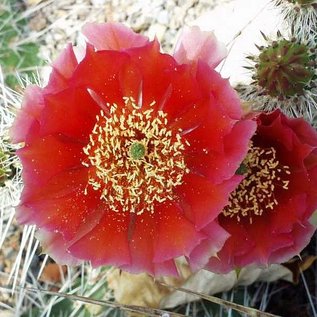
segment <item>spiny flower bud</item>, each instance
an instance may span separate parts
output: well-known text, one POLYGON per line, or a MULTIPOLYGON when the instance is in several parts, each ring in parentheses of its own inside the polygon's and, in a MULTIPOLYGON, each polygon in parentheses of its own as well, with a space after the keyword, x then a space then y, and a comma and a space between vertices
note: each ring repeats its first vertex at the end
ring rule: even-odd
POLYGON ((259 48, 259 54, 248 59, 250 65, 245 68, 251 69, 252 84, 247 86, 243 85, 237 88, 243 100, 253 102, 253 109, 269 111, 279 108, 285 113, 296 117, 303 116, 311 120, 313 116, 312 109, 317 108, 316 85, 317 74, 316 69, 316 42, 300 40, 296 37, 284 38, 280 32, 278 32, 275 40, 268 39, 265 34, 261 34, 268 44, 259 48))
POLYGON ((314 67, 310 65, 310 54, 309 49, 306 45, 297 43, 283 39, 280 41, 275 41, 269 46, 263 49, 258 58, 258 66, 256 76, 259 85, 271 96, 278 96, 289 97, 298 94, 302 94, 305 88, 314 76, 314 67))

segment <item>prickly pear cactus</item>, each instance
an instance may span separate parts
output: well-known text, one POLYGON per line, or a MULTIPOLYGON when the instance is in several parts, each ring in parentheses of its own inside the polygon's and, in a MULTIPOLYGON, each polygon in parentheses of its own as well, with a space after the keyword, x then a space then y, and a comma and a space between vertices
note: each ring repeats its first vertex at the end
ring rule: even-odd
POLYGON ((5 75, 5 83, 12 88, 17 89, 18 85, 18 77, 30 76, 36 70, 36 66, 41 65, 41 61, 38 55, 39 49, 37 45, 33 42, 31 37, 27 33, 27 23, 21 14, 23 13, 23 5, 21 1, 15 0, 0 0, 0 65, 5 75))
POLYGON ((316 0, 286 0, 289 2, 295 4, 302 5, 300 6, 310 5, 316 3, 316 0))

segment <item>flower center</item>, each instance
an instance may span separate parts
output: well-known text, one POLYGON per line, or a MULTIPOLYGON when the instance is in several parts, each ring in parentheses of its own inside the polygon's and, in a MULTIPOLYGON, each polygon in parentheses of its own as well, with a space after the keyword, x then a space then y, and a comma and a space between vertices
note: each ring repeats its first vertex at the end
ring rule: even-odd
POLYGON ((168 129, 167 114, 162 111, 153 111, 154 102, 144 110, 138 106, 132 98, 124 98, 126 106, 120 107, 108 104, 110 111, 106 115, 103 110, 96 118, 96 123, 89 137, 91 141, 82 149, 87 156, 82 164, 90 168, 86 192, 89 187, 100 192, 100 199, 105 200, 113 211, 121 211, 141 214, 145 211, 154 212, 154 204, 174 199, 173 188, 181 184, 184 174, 189 172, 185 165, 184 154, 185 148, 189 146, 188 141, 182 139, 180 134, 181 130, 176 131, 168 129))
POLYGON ((275 147, 262 148, 251 145, 251 147, 244 161, 240 170, 245 172, 245 177, 233 193, 231 193, 228 204, 223 211, 223 216, 232 218, 235 217, 240 222, 241 218, 248 217, 251 225, 252 223, 252 216, 260 216, 265 212, 271 211, 279 203, 277 199, 280 190, 287 190, 289 183, 288 176, 290 173, 289 166, 283 165, 277 160, 275 147))
POLYGON ((130 157, 135 160, 136 160, 140 159, 144 157, 146 152, 146 147, 140 142, 134 142, 130 147, 130 152, 129 150, 130 157))

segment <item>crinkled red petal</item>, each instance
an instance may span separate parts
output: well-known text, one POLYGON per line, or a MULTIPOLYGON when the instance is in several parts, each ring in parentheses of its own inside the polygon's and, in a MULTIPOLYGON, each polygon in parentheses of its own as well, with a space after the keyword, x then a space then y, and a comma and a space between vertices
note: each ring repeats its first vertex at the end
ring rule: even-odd
POLYGON ((65 135, 81 142, 83 148, 89 141, 89 136, 96 122, 96 115, 100 113, 100 108, 92 98, 88 91, 81 88, 70 88, 56 94, 45 95, 44 99, 45 101, 45 106, 42 111, 40 119, 41 128, 40 131, 42 135, 53 134, 57 133, 65 135))
POLYGON ((138 68, 137 65, 131 62, 131 63, 126 64, 122 65, 122 66, 119 72, 119 79, 120 89, 122 93, 123 97, 124 96, 132 97, 139 105, 140 101, 140 97, 142 94, 142 76, 141 72, 138 68))
POLYGON ((172 259, 159 263, 154 263, 154 275, 157 276, 172 276, 179 277, 179 273, 175 263, 174 259, 172 259))
POLYGON ((169 85, 166 91, 163 96, 166 98, 159 97, 159 103, 157 106, 157 108, 167 113, 167 117, 169 121, 169 124, 173 124, 173 121, 177 123, 181 116, 185 113, 193 108, 193 105, 197 105, 195 107, 199 112, 200 104, 202 99, 202 95, 199 87, 196 80, 193 75, 190 69, 187 65, 180 66, 176 65, 175 66, 171 65, 163 74, 163 75, 167 76, 166 81, 169 85))
POLYGON ((154 215, 150 213, 146 212, 140 215, 131 214, 128 228, 127 229, 126 235, 129 242, 129 246, 131 257, 131 261, 129 265, 122 267, 132 273, 148 272, 153 275, 155 272, 153 260, 154 252, 154 242, 156 234, 156 223, 154 215))
POLYGON ((197 66, 196 78, 199 86, 202 91, 207 98, 212 94, 217 103, 221 105, 224 110, 230 118, 237 120, 241 119, 242 111, 239 98, 236 92, 232 88, 228 80, 221 77, 216 71, 212 70, 203 62, 199 62, 197 66))
POLYGON ((92 261, 91 262, 93 266, 108 265, 122 266, 125 265, 130 264, 131 260, 127 233, 128 231, 130 220, 130 213, 114 212, 106 208, 102 211, 103 215, 98 224, 94 228, 81 238, 70 246, 69 245, 68 249, 72 255, 80 259, 92 261))
POLYGON ((188 150, 188 155, 194 155, 202 153, 203 154, 207 152, 214 151, 221 153, 223 153, 224 149, 224 137, 230 132, 236 121, 231 119, 222 107, 222 105, 217 103, 217 101, 211 97, 209 104, 205 108, 205 112, 203 117, 203 121, 201 122, 192 129, 188 131, 184 131, 183 135, 187 139, 190 144, 190 148, 188 150))
POLYGON ((299 255, 306 245, 307 246, 310 241, 316 230, 316 226, 313 225, 308 222, 302 223, 295 223, 290 234, 292 241, 293 245, 285 248, 281 248, 275 251, 270 255, 269 262, 272 263, 281 263, 285 262, 290 259, 290 254, 299 255))
POLYGON ((82 144, 76 142, 72 142, 68 139, 62 136, 49 135, 44 137, 39 137, 32 140, 32 143, 24 145, 24 148, 17 150, 17 154, 20 158, 24 167, 22 174, 26 187, 33 186, 41 186, 46 183, 50 178, 67 169, 83 167, 81 164, 81 160, 83 157, 82 144))
POLYGON ((183 184, 175 188, 175 191, 180 199, 180 203, 187 217, 194 223, 197 230, 200 230, 218 217, 220 211, 228 204, 229 195, 241 181, 241 178, 237 176, 228 181, 218 184, 211 183, 208 179, 196 174, 190 173, 183 176, 183 184))
POLYGON ((100 195, 98 192, 94 191, 88 194, 83 191, 78 190, 62 197, 53 199, 45 199, 45 195, 42 200, 32 200, 28 201, 19 207, 21 214, 21 208, 30 215, 32 215, 28 222, 36 223, 38 227, 42 228, 48 231, 57 231, 61 232, 65 240, 68 241, 74 239, 82 229, 83 225, 87 223, 93 223, 93 219, 101 218, 99 214, 103 214, 104 205, 100 203, 100 195))
POLYGON ((189 255, 193 248, 198 245, 205 235, 197 231, 193 223, 186 219, 183 212, 179 206, 174 203, 166 202, 161 204, 157 204, 155 211, 155 216, 157 224, 156 231, 156 239, 154 245, 154 262, 161 262, 184 255, 189 255))
POLYGON ((246 155, 249 141, 255 130, 255 123, 246 119, 245 121, 241 121, 234 125, 232 129, 228 134, 224 136, 223 143, 223 151, 213 151, 213 149, 195 153, 186 156, 186 162, 191 171, 201 174, 216 184, 221 182, 225 179, 230 179, 239 167, 243 159, 246 155))
POLYGON ((200 244, 196 247, 193 250, 188 257, 188 261, 192 270, 195 271, 200 269, 204 267, 208 264, 210 257, 218 256, 216 255, 222 248, 226 240, 229 238, 230 234, 219 225, 216 221, 213 221, 203 228, 203 233, 205 233, 207 237, 206 239, 202 240, 200 244))
POLYGON ((225 273, 229 272, 239 266, 234 263, 235 255, 245 254, 246 250, 251 250, 254 246, 254 242, 250 238, 241 223, 229 222, 225 222, 225 227, 220 221, 220 225, 231 235, 226 241, 222 249, 217 254, 217 256, 212 256, 209 261, 205 267, 206 269, 216 273, 225 273))
POLYGON ((127 233, 131 258, 130 264, 128 265, 121 266, 121 268, 132 273, 150 272, 149 273, 156 276, 161 275, 177 275, 177 270, 173 258, 165 261, 157 262, 153 261, 154 255, 154 244, 157 237, 156 229, 158 225, 155 215, 147 212, 146 212, 141 215, 137 215, 131 214, 127 233))
MULTIPOLYGON (((136 64, 142 76, 142 81, 139 86, 142 87, 142 107, 145 108, 149 106, 154 100, 156 103, 156 108, 164 108, 164 111, 168 112, 165 107, 170 98, 169 92, 171 94, 181 93, 178 91, 173 91, 172 81, 175 81, 175 86, 180 83, 178 79, 179 78, 187 75, 185 71, 183 75, 180 71, 181 69, 172 57, 166 54, 162 54, 159 49, 159 44, 156 40, 142 47, 134 48, 126 51, 130 56, 132 62, 136 64)), ((187 85, 186 80, 183 85, 187 85)), ((177 107, 180 105, 174 105, 177 107)))
POLYGON ((120 69, 129 63, 129 56, 125 53, 114 51, 95 51, 93 47, 87 44, 86 55, 74 72, 72 77, 69 82, 69 85, 76 87, 80 87, 86 90, 88 88, 90 89, 103 99, 105 103, 113 104, 114 103, 122 104, 124 96, 120 88, 120 82, 119 77, 120 69))
MULTIPOLYGON (((88 177, 88 168, 75 168, 63 171, 52 177, 46 184, 39 186, 25 186, 22 193, 21 198, 21 204, 24 204, 30 201, 45 199, 53 199, 62 197, 74 192, 79 191, 84 191, 87 185, 88 177)), ((24 217, 28 215, 20 215, 24 217)))

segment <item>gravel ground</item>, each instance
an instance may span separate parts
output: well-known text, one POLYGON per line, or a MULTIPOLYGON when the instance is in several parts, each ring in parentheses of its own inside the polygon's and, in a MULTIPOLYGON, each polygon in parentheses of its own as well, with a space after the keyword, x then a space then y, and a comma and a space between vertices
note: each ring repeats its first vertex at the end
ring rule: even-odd
MULTIPOLYGON (((62 50, 68 42, 79 44, 83 43, 84 39, 79 33, 82 26, 86 21, 95 22, 115 21, 125 23, 133 29, 152 38, 157 37, 161 44, 163 51, 172 52, 180 30, 184 25, 197 25, 204 30, 214 30, 219 40, 227 44, 229 55, 222 70, 222 75, 230 78, 232 85, 242 81, 249 81, 248 74, 242 66, 246 66, 245 55, 256 52, 255 43, 259 45, 263 42, 259 30, 263 31, 269 35, 276 31, 279 24, 278 13, 274 10, 270 0, 260 0, 250 3, 246 0, 138 0, 134 1, 114 0, 62 0, 58 1, 48 0, 43 1, 33 0, 27 0, 29 12, 35 11, 31 16, 30 25, 31 32, 30 36, 33 40, 41 42, 41 54, 50 63, 62 50)), ((47 73, 51 70, 47 69, 43 78, 47 78, 47 73)))
POLYGON ((155 0, 151 1, 145 0, 130 1, 118 0, 84 0, 38 1, 30 0, 25 3, 30 9, 37 10, 30 21, 31 35, 35 38, 40 37, 45 49, 43 52, 46 57, 54 58, 59 51, 64 47, 67 42, 75 42, 80 41, 78 38, 78 32, 83 24, 88 21, 100 22, 111 21, 123 22, 132 27, 136 32, 140 32, 151 37, 157 36, 161 43, 164 50, 169 51, 175 42, 176 35, 181 27, 192 22, 205 12, 214 8, 217 4, 230 2, 227 0, 185 0, 180 1, 176 0, 155 0))

